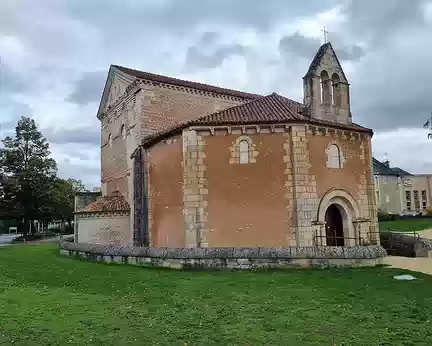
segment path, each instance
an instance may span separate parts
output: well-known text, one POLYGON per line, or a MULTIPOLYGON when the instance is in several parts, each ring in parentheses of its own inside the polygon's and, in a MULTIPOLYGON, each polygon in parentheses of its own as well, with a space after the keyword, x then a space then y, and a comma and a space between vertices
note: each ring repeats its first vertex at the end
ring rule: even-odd
POLYGON ((6 246, 11 244, 7 244, 15 238, 19 236, 21 236, 21 234, 3 234, 1 235, 0 236, 0 246, 6 246))
POLYGON ((11 241, 15 238, 21 235, 19 234, 8 234, 6 235, 0 235, 0 247, 15 246, 19 245, 32 244, 55 242, 59 241, 59 236, 55 236, 55 237, 38 240, 25 242, 13 244, 8 243, 11 241))
MULTIPOLYGON (((432 258, 413 258, 397 256, 389 256, 384 259, 383 264, 386 264, 393 268, 398 268, 420 272, 427 274, 432 275, 432 258)), ((422 238, 432 239, 432 229, 428 229, 420 232, 419 233, 422 238)))

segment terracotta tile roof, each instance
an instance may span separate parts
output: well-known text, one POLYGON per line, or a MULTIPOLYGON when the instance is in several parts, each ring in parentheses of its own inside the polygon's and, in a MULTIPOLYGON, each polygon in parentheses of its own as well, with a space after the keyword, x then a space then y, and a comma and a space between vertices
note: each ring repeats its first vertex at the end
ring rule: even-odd
POLYGON ((335 128, 371 133, 373 131, 354 123, 348 124, 343 124, 315 119, 313 119, 306 115, 306 108, 301 104, 273 92, 272 94, 235 106, 220 111, 209 115, 204 116, 198 119, 174 125, 159 132, 145 138, 142 144, 146 147, 150 146, 166 137, 176 133, 185 128, 192 126, 244 125, 251 124, 278 124, 299 122, 327 126, 335 128))
POLYGON ((128 203, 124 197, 123 197, 119 191, 113 191, 110 195, 104 196, 94 202, 90 204, 85 208, 76 212, 76 214, 102 213, 119 212, 126 212, 130 211, 130 207, 128 203))
POLYGON ((126 74, 131 75, 137 78, 142 79, 163 83, 191 88, 212 93, 227 95, 244 99, 249 100, 255 99, 263 96, 257 94, 249 93, 210 85, 197 82, 189 81, 166 76, 151 73, 132 69, 117 65, 111 65, 115 68, 126 74))

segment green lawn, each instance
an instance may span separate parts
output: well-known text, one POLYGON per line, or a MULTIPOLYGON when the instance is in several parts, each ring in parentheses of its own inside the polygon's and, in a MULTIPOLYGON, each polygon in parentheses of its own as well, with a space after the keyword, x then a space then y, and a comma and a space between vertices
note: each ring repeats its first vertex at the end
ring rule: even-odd
POLYGON ((386 231, 390 229, 398 231, 419 231, 432 228, 432 219, 408 219, 404 220, 389 221, 379 222, 380 231, 386 231))
POLYGON ((414 274, 420 279, 412 282, 393 280, 393 276, 407 271, 382 268, 331 270, 306 270, 246 272, 201 272, 149 269, 137 267, 86 262, 60 256, 54 244, 45 244, 0 248, 0 318, 1 324, 0 345, 186 345, 291 345, 416 345, 432 345, 432 293, 432 276, 414 274))

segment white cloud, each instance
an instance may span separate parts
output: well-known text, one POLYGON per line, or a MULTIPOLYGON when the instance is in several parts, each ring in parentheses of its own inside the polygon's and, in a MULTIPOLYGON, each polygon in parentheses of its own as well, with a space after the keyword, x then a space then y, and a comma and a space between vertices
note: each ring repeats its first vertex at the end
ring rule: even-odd
POLYGON ((97 134, 100 125, 96 118, 97 100, 102 93, 100 73, 107 71, 110 63, 257 93, 279 92, 298 101, 302 100, 302 78, 323 36, 322 30, 325 24, 336 50, 350 52, 348 48, 358 47, 356 58, 342 62, 351 84, 351 97, 354 121, 375 128, 374 151, 379 159, 387 152, 392 164, 417 172, 432 171, 432 161, 427 154, 431 144, 426 139, 425 130, 413 128, 422 125, 430 110, 429 81, 432 77, 429 67, 432 51, 427 44, 432 27, 432 5, 422 0, 403 1, 375 0, 350 1, 346 0, 311 0, 306 3, 295 0, 268 0, 264 2, 247 0, 203 0, 199 2, 170 0, 126 0, 121 3, 107 0, 78 1, 68 0, 1 0, 0 5, 0 52, 2 63, 0 135, 9 131, 20 115, 33 115, 44 133, 53 140, 52 150, 63 176, 76 176, 92 186, 99 183, 99 149, 97 134), (296 41, 285 51, 281 50, 280 40, 296 34, 311 40, 301 53, 296 41), (212 44, 204 45, 199 41, 206 32, 214 32, 218 38, 212 44), (192 47, 202 54, 195 55, 195 66, 186 66, 188 52, 192 47), (62 138, 75 142, 68 145, 63 143, 62 138), (413 157, 413 152, 420 153, 421 160, 413 157))

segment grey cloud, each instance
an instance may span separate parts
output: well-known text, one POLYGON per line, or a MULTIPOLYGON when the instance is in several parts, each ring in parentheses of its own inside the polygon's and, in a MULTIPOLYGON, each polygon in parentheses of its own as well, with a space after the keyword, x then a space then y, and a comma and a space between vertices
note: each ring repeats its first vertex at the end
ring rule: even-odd
POLYGON ((199 39, 196 44, 193 45, 188 48, 185 63, 187 69, 206 68, 213 68, 219 66, 227 58, 234 55, 244 55, 246 49, 240 44, 226 44, 220 43, 220 36, 214 32, 205 32, 199 39))
POLYGON ((422 7, 428 0, 412 0, 408 1, 390 0, 363 0, 359 1, 355 0, 351 0, 344 5, 343 9, 343 13, 348 16, 346 28, 349 30, 349 34, 353 37, 364 39, 375 45, 394 37, 398 33, 411 26, 418 26, 424 24, 424 19, 422 11, 422 7))
POLYGON ((100 167, 99 160, 95 160, 90 165, 88 161, 81 164, 74 162, 75 163, 63 161, 58 163, 58 173, 60 177, 65 178, 73 178, 82 180, 87 187, 91 188, 100 186, 100 167))
POLYGON ((121 29, 126 22, 129 34, 145 29, 151 31, 156 28, 158 32, 169 31, 176 35, 182 35, 186 32, 190 32, 197 24, 226 24, 245 27, 253 27, 259 30, 270 30, 275 24, 284 22, 289 18, 313 14, 340 2, 336 0, 310 0, 306 3, 295 0, 269 0, 265 1, 251 0, 203 0, 199 1, 157 0, 131 0, 123 1, 121 6, 114 6, 119 3, 115 0, 95 0, 91 1, 76 1, 67 3, 68 8, 78 18, 87 20, 105 28, 110 34, 119 35, 126 34, 121 29))
POLYGON ((96 127, 80 127, 76 128, 64 128, 57 130, 50 128, 41 130, 49 142, 57 144, 70 144, 72 143, 79 144, 100 145, 100 128, 96 127))
POLYGON ((13 134, 18 121, 22 116, 27 117, 32 116, 32 111, 30 106, 26 104, 14 101, 8 97, 3 97, 5 98, 0 99, 0 108, 2 109, 2 113, 0 121, 0 140, 4 138, 5 136, 13 134))
POLYGON ((427 81, 432 78, 432 72, 429 68, 429 62, 432 58, 432 49, 424 43, 429 39, 429 33, 432 29, 431 25, 424 21, 421 9, 426 2, 422 0, 408 1, 393 1, 389 0, 377 1, 365 0, 367 1, 351 1, 343 10, 348 16, 346 24, 342 29, 345 38, 366 41, 367 56, 355 67, 355 71, 350 79, 351 85, 351 100, 354 120, 379 131, 405 127, 409 128, 420 127, 428 117, 432 108, 429 85, 427 81))
POLYGON ((10 94, 21 92, 25 92, 28 88, 28 84, 26 82, 21 76, 10 69, 7 65, 1 64, 1 56, 0 58, 0 96, 4 96, 10 94))
MULTIPOLYGON (((292 35, 283 37, 282 37, 279 43, 279 49, 282 56, 286 55, 297 56, 311 60, 317 51, 317 49, 322 43, 319 39, 306 37, 297 32, 292 35)), ((340 38, 335 33, 330 38, 339 60, 350 61, 355 61, 361 58, 365 53, 362 48, 357 45, 345 45, 340 38)))
POLYGON ((85 73, 81 79, 76 83, 75 90, 68 96, 66 100, 72 102, 76 103, 80 105, 85 105, 92 102, 97 102, 100 100, 107 75, 107 71, 96 71, 94 72, 89 72, 85 73))

